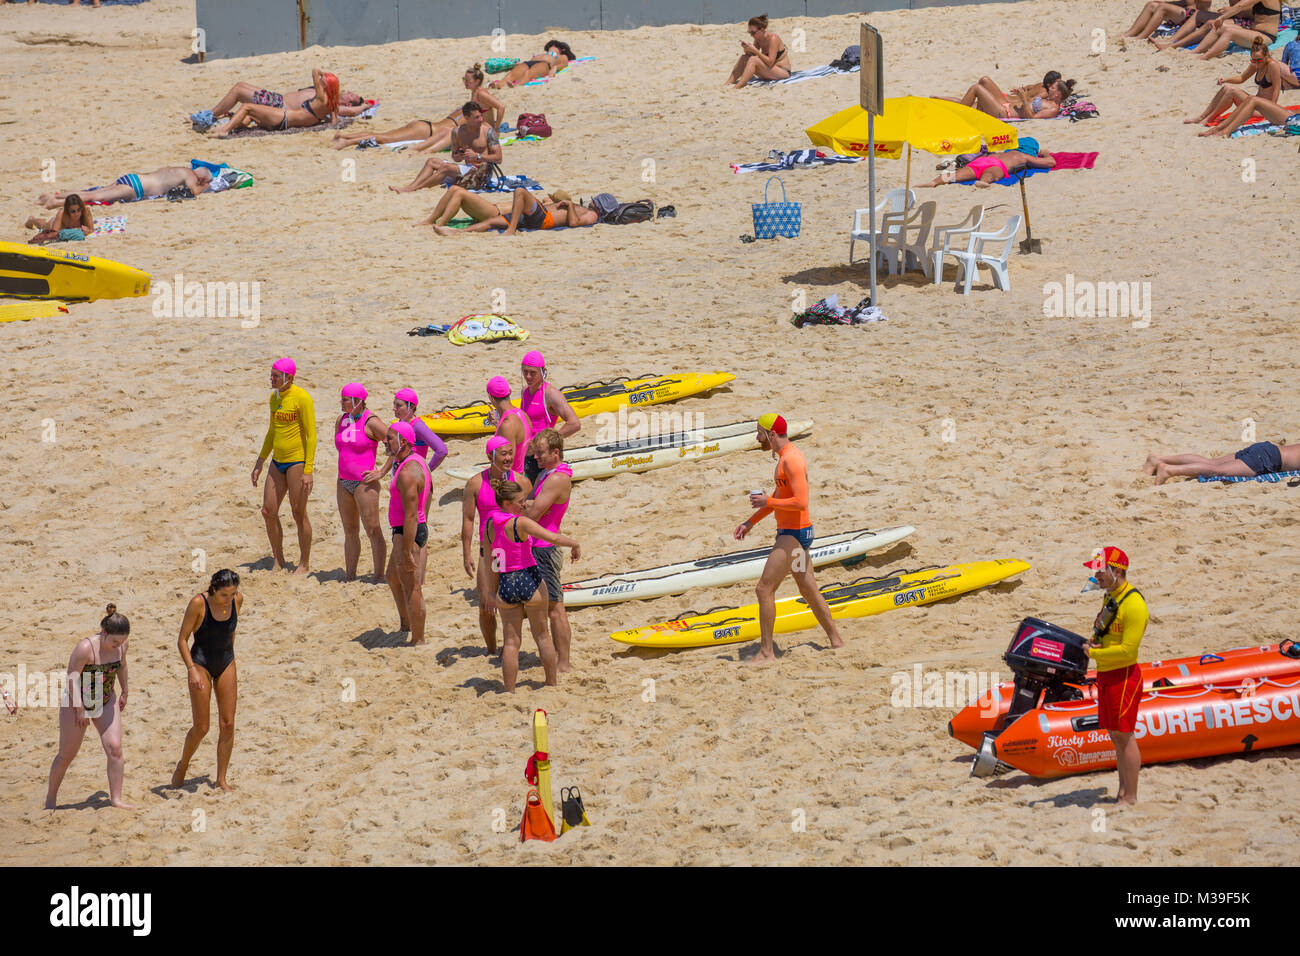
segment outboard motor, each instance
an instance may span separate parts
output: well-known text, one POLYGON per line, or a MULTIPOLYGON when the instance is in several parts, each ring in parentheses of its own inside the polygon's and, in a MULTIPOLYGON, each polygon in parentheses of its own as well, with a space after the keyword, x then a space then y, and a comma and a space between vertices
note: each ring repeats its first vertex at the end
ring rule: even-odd
POLYGON ((1000 733, 1023 714, 1044 704, 1081 698, 1082 694, 1076 688, 1068 686, 1069 682, 1079 683, 1084 680, 1090 664, 1084 637, 1040 619, 1027 616, 1020 624, 1003 658, 1014 674, 1014 689, 1011 707, 1007 714, 999 718, 992 731, 985 732, 983 741, 972 765, 971 776, 988 777, 1006 768, 995 757, 993 742, 1000 733))

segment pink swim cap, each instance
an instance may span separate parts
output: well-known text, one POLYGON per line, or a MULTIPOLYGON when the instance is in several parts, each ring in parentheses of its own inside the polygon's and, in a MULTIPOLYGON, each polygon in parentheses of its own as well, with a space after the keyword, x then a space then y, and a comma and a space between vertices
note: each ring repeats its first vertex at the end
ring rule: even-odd
POLYGON ((486 388, 488 395, 494 398, 502 398, 511 395, 511 387, 507 379, 502 376, 495 376, 488 381, 486 388))
POLYGON ((492 460, 495 450, 511 444, 505 437, 499 435, 495 435, 488 439, 486 445, 486 450, 489 461, 492 460))
POLYGON ((275 361, 272 366, 273 370, 278 371, 286 375, 291 376, 296 375, 296 365, 293 359, 287 357, 283 357, 275 361))
POLYGON ((363 385, 354 382, 346 384, 341 391, 342 397, 348 397, 363 400, 367 399, 367 392, 363 385))
POLYGON ((415 443, 415 433, 413 427, 410 423, 400 421, 391 425, 390 429, 395 432, 409 444, 413 446, 415 443))
POLYGON ((545 368, 546 364, 543 355, 538 351, 534 350, 527 353, 522 360, 521 365, 539 368, 545 368))
POLYGON ((395 399, 403 401, 414 407, 418 405, 418 395, 414 390, 408 387, 405 387, 396 392, 395 399))

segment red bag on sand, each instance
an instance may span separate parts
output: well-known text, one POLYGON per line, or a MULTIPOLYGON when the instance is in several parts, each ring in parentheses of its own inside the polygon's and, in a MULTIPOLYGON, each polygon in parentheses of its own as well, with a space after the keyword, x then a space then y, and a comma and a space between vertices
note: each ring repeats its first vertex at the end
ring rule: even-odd
POLYGON ((542 806, 538 790, 534 788, 528 791, 524 816, 521 825, 521 842, 533 839, 537 839, 549 842, 558 839, 552 822, 542 806))
POLYGON ((525 113, 519 115, 516 124, 517 131, 519 136, 533 135, 545 138, 552 135, 552 130, 544 114, 533 114, 525 113))

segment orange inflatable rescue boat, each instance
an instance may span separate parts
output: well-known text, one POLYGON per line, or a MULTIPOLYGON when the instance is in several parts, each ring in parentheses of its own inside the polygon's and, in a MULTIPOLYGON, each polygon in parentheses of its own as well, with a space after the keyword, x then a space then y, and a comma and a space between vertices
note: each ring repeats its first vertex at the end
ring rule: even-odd
MULTIPOLYGON (((1114 768, 1116 756, 1108 733, 1098 727, 1094 671, 1090 672, 1084 637, 1039 619, 1024 618, 1004 657, 1016 679, 993 688, 952 719, 949 734, 978 750, 970 773, 982 777, 1015 769, 1043 778, 1114 768)), ((1135 730, 1145 764, 1300 744, 1300 643, 1288 642, 1141 665, 1144 689, 1135 730)))

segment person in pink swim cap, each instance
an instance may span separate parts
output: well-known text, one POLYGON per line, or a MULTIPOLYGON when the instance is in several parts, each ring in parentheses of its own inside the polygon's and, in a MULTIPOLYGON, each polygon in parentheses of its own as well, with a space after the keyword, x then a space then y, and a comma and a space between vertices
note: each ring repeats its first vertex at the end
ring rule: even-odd
MULTIPOLYGON (((417 393, 409 387, 404 387, 396 392, 392 406, 395 419, 390 425, 400 421, 410 424, 415 434, 414 452, 427 462, 430 471, 435 470, 446 457, 448 451, 446 445, 417 413, 419 401, 417 393)), ((367 480, 373 479, 377 481, 388 475, 394 465, 394 460, 390 455, 381 469, 366 475, 367 480)))
POLYGON ((393 538, 393 548, 386 575, 399 615, 401 630, 410 632, 410 644, 417 645, 424 642, 426 614, 422 591, 426 571, 428 530, 427 521, 432 479, 424 459, 414 453, 415 431, 409 423, 397 422, 387 429, 386 444, 396 463, 390 487, 388 518, 393 538))
POLYGON ((366 407, 367 391, 361 383, 349 383, 341 389, 341 413, 334 424, 334 440, 338 456, 338 479, 336 485, 336 498, 345 537, 345 579, 350 581, 356 578, 361 548, 360 531, 363 526, 371 547, 374 570, 373 583, 380 583, 384 578, 388 546, 381 529, 379 511, 380 487, 378 479, 366 477, 374 473, 378 448, 387 435, 387 425, 373 412, 366 407))
POLYGON ((314 405, 310 395, 294 383, 296 364, 293 359, 285 357, 274 361, 271 373, 270 424, 251 476, 253 486, 257 487, 267 456, 271 455, 272 468, 268 470, 261 512, 266 528, 276 570, 287 570, 283 552, 283 531, 278 513, 284 498, 288 497, 297 531, 301 558, 295 574, 308 574, 312 531, 307 514, 307 502, 313 487, 313 472, 317 438, 314 405))
POLYGON ((488 416, 488 423, 496 422, 496 435, 506 439, 512 445, 513 451, 510 468, 515 471, 522 472, 529 438, 531 433, 528 419, 524 414, 511 400, 511 387, 506 377, 498 375, 489 380, 486 386, 486 390, 491 411, 488 416))
POLYGON ((515 481, 531 491, 533 486, 523 475, 511 468, 514 452, 509 440, 497 434, 488 439, 485 450, 488 466, 468 480, 464 488, 461 533, 464 568, 468 576, 475 579, 478 596, 478 612, 480 629, 490 655, 497 653, 497 631, 496 608, 490 574, 490 561, 486 552, 486 532, 492 514, 498 508, 491 484, 493 480, 515 481), (474 542, 474 524, 476 515, 480 524, 477 546, 474 542), (476 563, 474 556, 476 551, 480 560, 476 563))
MULTIPOLYGON (((554 428, 563 439, 578 433, 581 427, 578 417, 563 395, 560 389, 546 381, 546 363, 541 353, 533 349, 524 356, 521 363, 522 374, 525 384, 520 400, 520 409, 529 422, 528 441, 547 428, 554 428)), ((524 460, 524 472, 530 482, 535 483, 541 471, 540 463, 530 451, 524 460)))

